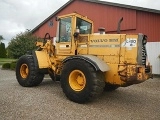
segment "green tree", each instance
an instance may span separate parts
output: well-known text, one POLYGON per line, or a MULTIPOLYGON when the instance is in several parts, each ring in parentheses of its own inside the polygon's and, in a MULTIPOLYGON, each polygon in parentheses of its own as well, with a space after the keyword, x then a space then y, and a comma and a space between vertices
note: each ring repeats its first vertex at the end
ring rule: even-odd
POLYGON ((6 53, 5 44, 1 41, 4 40, 3 36, 1 34, 0 36, 0 58, 6 58, 6 53))
POLYGON ((15 38, 12 38, 8 45, 7 52, 8 50, 8 56, 12 58, 18 58, 23 55, 28 51, 33 50, 36 48, 35 43, 38 39, 38 38, 32 35, 30 31, 31 30, 27 30, 24 32, 20 32, 22 33, 17 34, 15 38))
POLYGON ((1 42, 0 45, 0 58, 6 58, 6 53, 5 44, 1 42))
POLYGON ((0 44, 2 40, 4 40, 3 36, 1 34, 0 37, 0 44))

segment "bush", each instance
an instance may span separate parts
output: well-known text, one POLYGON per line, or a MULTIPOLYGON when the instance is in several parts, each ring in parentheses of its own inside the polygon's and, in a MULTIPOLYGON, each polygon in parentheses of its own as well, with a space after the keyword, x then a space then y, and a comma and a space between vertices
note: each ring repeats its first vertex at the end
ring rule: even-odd
POLYGON ((11 70, 15 70, 16 66, 16 61, 14 61, 10 63, 10 68, 11 70))
POLYGON ((10 69, 10 63, 5 63, 2 65, 2 69, 10 69))
POLYGON ((10 63, 5 63, 2 65, 2 69, 8 69, 15 70, 17 61, 14 61, 10 63))

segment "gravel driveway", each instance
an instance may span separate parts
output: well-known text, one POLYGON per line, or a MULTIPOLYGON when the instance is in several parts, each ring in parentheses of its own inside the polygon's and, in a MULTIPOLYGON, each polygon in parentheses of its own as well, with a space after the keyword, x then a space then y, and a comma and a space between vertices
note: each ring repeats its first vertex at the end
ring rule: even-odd
POLYGON ((85 104, 79 104, 72 102, 67 99, 63 93, 59 82, 53 82, 49 77, 45 77, 44 81, 40 85, 36 87, 28 88, 22 87, 18 84, 16 80, 14 71, 4 70, 0 70, 0 120, 59 120, 160 120, 160 78, 151 79, 143 83, 124 88, 120 88, 113 92, 104 92, 102 96, 92 102, 85 104))

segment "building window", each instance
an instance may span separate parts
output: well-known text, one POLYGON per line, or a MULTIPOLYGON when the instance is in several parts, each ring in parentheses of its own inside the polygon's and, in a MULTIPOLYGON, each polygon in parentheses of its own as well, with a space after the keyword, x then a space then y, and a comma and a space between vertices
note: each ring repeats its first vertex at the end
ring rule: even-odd
POLYGON ((50 27, 53 27, 53 20, 50 20, 48 23, 49 28, 50 27))

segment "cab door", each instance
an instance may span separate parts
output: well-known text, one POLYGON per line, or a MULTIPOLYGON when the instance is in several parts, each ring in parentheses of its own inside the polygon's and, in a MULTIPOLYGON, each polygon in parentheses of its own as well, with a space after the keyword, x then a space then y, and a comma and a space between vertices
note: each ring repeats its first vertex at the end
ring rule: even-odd
POLYGON ((73 42, 72 42, 74 38, 73 39, 72 28, 73 27, 72 23, 73 19, 72 21, 72 17, 68 17, 64 18, 61 18, 59 21, 59 28, 58 32, 59 32, 58 38, 58 42, 56 43, 57 49, 57 54, 60 55, 73 55, 74 53, 73 42))

